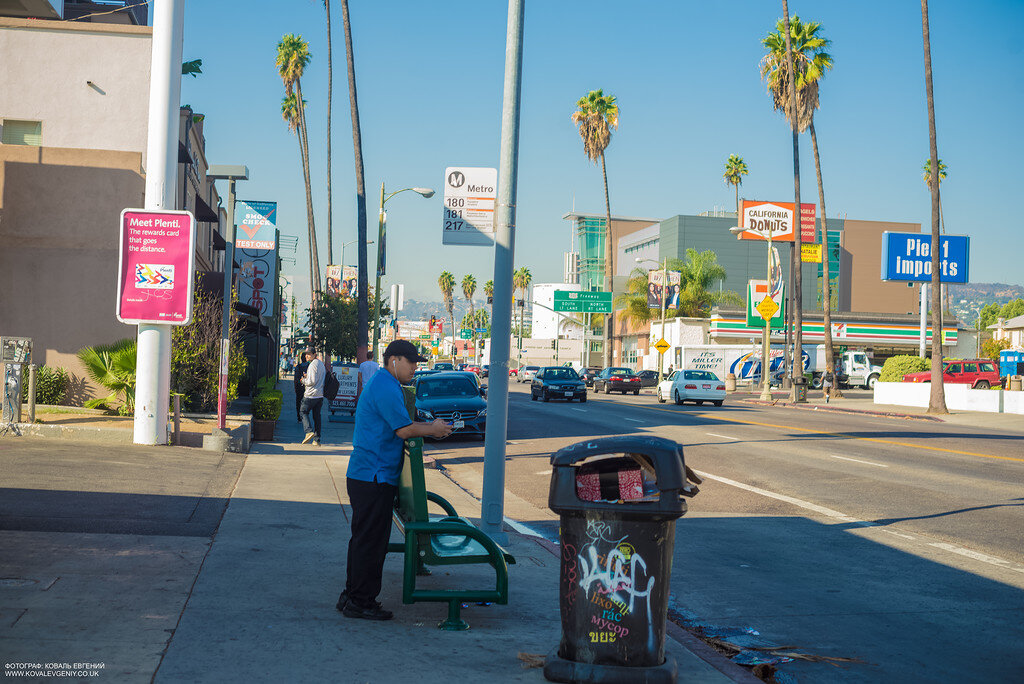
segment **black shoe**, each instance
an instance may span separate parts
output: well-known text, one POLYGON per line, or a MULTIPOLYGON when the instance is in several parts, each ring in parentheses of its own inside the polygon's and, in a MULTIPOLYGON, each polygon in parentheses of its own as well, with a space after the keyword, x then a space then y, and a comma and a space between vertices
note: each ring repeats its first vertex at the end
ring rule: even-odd
MULTIPOLYGON (((347 589, 341 593, 335 608, 339 611, 343 611, 345 607, 349 600, 348 595, 347 589)), ((378 608, 380 608, 382 604, 378 601, 374 601, 374 605, 378 608)))
POLYGON ((348 601, 342 610, 343 615, 350 618, 366 619, 371 620, 383 621, 392 619, 394 616, 392 612, 384 609, 375 604, 367 608, 363 608, 355 605, 353 601, 348 601))

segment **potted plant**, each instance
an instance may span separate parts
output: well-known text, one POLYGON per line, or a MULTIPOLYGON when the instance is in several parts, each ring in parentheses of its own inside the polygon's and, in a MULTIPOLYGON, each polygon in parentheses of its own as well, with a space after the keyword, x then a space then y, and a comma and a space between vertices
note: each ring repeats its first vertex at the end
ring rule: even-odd
POLYGON ((260 392, 252 400, 252 437, 253 441, 274 441, 274 428, 282 410, 283 394, 277 389, 260 392))

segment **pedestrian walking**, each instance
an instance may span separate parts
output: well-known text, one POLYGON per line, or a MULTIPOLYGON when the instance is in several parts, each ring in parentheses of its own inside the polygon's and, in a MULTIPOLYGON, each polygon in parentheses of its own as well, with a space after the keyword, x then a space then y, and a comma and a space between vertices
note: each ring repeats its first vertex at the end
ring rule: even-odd
POLYGON ((316 350, 311 347, 305 352, 309 360, 302 382, 305 388, 304 395, 301 404, 300 412, 305 432, 303 444, 312 442, 319 447, 321 443, 321 411, 324 398, 323 390, 326 377, 326 368, 324 364, 318 357, 316 350))
POLYGON ((380 365, 374 361, 374 351, 370 351, 365 361, 359 365, 359 370, 362 387, 366 387, 373 375, 380 369, 380 365))
POLYGON ((301 412, 301 404, 305 391, 305 386, 302 379, 306 372, 309 359, 304 351, 299 356, 300 362, 295 365, 293 376, 295 396, 295 409, 298 422, 302 423, 301 412))
POLYGON ((824 396, 826 404, 830 402, 831 389, 833 385, 833 372, 826 370, 823 375, 822 384, 824 392, 824 396))
POLYGON ((411 383, 418 363, 425 361, 412 343, 405 340, 395 340, 385 349, 382 370, 375 373, 363 390, 356 410, 353 448, 347 471, 347 491, 352 510, 351 533, 347 556, 345 587, 335 607, 347 617, 374 620, 390 620, 394 613, 383 608, 376 599, 381 589, 383 567, 391 532, 392 514, 403 457, 403 441, 410 438, 428 436, 443 438, 451 433, 452 427, 439 418, 429 423, 412 421, 401 385, 411 383))

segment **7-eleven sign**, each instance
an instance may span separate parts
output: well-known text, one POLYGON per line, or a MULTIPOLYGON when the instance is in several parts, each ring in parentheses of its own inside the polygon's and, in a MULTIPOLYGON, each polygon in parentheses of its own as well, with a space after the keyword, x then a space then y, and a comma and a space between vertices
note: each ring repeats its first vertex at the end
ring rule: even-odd
POLYGON ((749 280, 748 285, 746 315, 748 327, 757 328, 763 328, 766 321, 770 321, 772 329, 782 329, 784 325, 785 289, 784 283, 778 283, 773 291, 769 291, 768 280, 749 280))

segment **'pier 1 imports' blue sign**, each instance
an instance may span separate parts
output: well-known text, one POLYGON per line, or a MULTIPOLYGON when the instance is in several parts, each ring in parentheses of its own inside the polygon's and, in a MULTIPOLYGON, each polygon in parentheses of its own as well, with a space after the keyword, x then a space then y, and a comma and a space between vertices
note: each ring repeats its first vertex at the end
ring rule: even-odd
MULTIPOLYGON (((932 260, 931 235, 916 233, 904 233, 884 232, 883 236, 881 265, 882 269, 881 278, 887 281, 902 281, 925 282, 931 281, 932 260)), ((940 283, 969 283, 969 236, 940 236, 940 251, 939 255, 940 283)))

